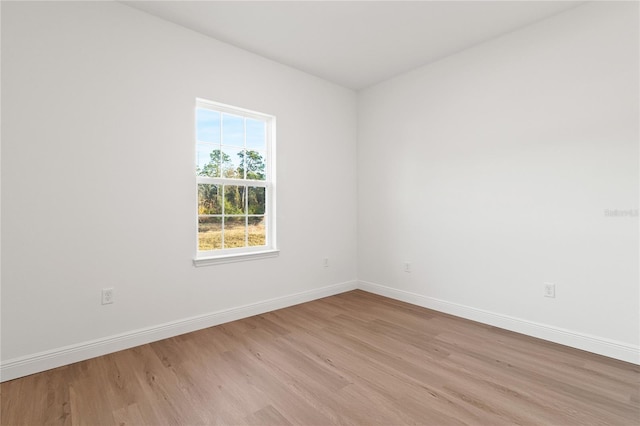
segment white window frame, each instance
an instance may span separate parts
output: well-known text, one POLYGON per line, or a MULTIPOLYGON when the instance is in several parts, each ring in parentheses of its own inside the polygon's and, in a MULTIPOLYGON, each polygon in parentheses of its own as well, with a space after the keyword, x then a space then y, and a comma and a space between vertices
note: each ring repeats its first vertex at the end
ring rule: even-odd
POLYGON ((244 179, 217 177, 198 176, 194 170, 195 178, 196 201, 198 198, 198 185, 203 184, 230 185, 237 185, 251 187, 266 187, 265 204, 265 231, 266 245, 261 246, 220 249, 202 251, 198 249, 198 228, 199 220, 198 203, 196 202, 196 239, 195 243, 196 253, 193 262, 195 267, 265 258, 278 256, 279 252, 276 242, 276 225, 275 214, 276 210, 275 147, 276 117, 274 116, 229 105, 197 98, 194 110, 194 136, 196 150, 198 145, 197 118, 196 113, 197 109, 202 108, 252 119, 257 119, 266 123, 266 130, 265 135, 266 139, 265 180, 261 181, 244 179))

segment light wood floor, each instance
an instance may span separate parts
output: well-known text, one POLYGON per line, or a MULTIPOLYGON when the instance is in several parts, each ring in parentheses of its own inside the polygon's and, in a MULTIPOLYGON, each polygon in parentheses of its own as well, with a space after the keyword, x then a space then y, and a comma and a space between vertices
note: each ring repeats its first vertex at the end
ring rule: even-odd
POLYGON ((489 425, 517 424, 556 425, 640 425, 640 370, 637 366, 490 327, 360 291, 355 291, 218 326, 3 383, 1 387, 1 424, 175 425, 208 424, 328 425, 333 424, 375 425, 426 424, 437 425, 460 424, 489 425))

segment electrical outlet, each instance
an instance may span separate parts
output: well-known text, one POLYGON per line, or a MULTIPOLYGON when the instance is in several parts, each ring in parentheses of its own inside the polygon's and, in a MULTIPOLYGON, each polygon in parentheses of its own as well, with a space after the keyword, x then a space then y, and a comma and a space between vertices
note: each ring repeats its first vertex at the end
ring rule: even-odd
POLYGON ((404 272, 410 273, 411 271, 411 263, 409 262, 405 262, 403 263, 404 267, 404 272))
POLYGON ((544 296, 547 297, 551 298, 555 298, 555 284, 551 283, 545 283, 544 286, 544 296))
POLYGON ((102 305, 110 304, 114 303, 114 288, 103 288, 102 291, 102 305))
POLYGON ((328 258, 324 258, 323 261, 323 265, 325 268, 329 267, 329 260, 328 258))

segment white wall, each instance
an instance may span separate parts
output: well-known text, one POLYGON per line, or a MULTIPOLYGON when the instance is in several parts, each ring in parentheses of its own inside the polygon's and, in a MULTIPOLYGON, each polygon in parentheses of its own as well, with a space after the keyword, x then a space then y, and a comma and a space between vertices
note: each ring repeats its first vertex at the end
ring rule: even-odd
POLYGON ((638 3, 611 3, 587 4, 360 92, 358 109, 359 277, 363 288, 531 334, 638 361, 639 325, 638 217, 605 217, 605 209, 638 209, 638 101, 638 3), (557 298, 543 298, 543 282, 556 283, 557 298), (412 261, 413 272, 403 273, 403 261, 412 261))
MULTIPOLYGON (((263 302, 262 309, 293 302, 356 286, 356 93, 211 39, 114 2, 2 2, 2 362, 6 368, 37 358, 45 361, 88 344, 191 318, 263 302), (192 267, 195 247, 194 105, 196 96, 277 116, 278 243, 282 254, 277 258, 199 268, 192 267), (100 306, 101 288, 115 286, 115 305, 100 306), (323 268, 322 258, 330 258, 330 268, 323 268)), ((124 347, 150 338, 142 333, 137 340, 121 343, 124 347)), ((78 358, 114 348, 113 344, 91 353, 84 351, 78 358)), ((240 309, 240 315, 252 312, 240 309)))

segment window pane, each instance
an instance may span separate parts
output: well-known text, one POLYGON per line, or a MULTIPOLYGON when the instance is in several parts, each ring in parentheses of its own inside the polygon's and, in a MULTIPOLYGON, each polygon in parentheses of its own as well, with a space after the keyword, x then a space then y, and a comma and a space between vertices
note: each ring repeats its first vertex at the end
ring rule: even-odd
POLYGON ((266 150, 266 122, 252 119, 246 119, 246 145, 247 149, 262 150, 266 150))
POLYGON ((254 214, 263 215, 265 212, 266 188, 262 187, 248 187, 248 214, 252 215, 254 214))
POLYGON ((198 184, 198 215, 222 214, 222 195, 220 185, 206 184, 198 184))
POLYGON ((242 155, 245 161, 245 165, 247 170, 246 175, 246 179, 259 180, 266 180, 266 169, 265 156, 263 152, 252 150, 247 150, 246 154, 242 155))
POLYGON ((266 245, 266 232, 264 216, 249 216, 248 219, 248 246, 262 246, 266 245))
POLYGON ((223 127, 222 144, 226 145, 230 145, 240 147, 244 147, 244 119, 241 117, 222 113, 222 117, 223 123, 223 127))
POLYGON ((222 248, 222 237, 221 232, 222 228, 221 224, 223 219, 219 217, 199 217, 198 232, 198 250, 202 251, 220 249, 222 248))
POLYGON ((222 156, 223 165, 222 167, 223 177, 227 178, 231 178, 244 179, 244 168, 243 164, 244 154, 243 150, 240 148, 230 147, 224 146, 222 156))
POLYGON ((230 248, 245 247, 246 235, 245 217, 225 217, 224 222, 224 248, 230 248))
POLYGON ((197 175, 199 176, 220 177, 220 156, 221 152, 219 146, 208 144, 198 144, 196 150, 196 157, 197 175))
POLYGON ((201 142, 220 143, 220 113, 215 111, 207 110, 209 109, 198 108, 196 112, 196 134, 197 140, 201 142))
POLYGON ((225 205, 225 214, 229 215, 246 214, 245 208, 246 186, 225 185, 224 189, 225 205))
POLYGON ((275 124, 272 116, 203 100, 197 98, 195 107, 196 141, 195 162, 197 178, 196 182, 198 193, 198 260, 203 259, 217 252, 222 256, 249 253, 272 246, 274 241, 271 212, 267 208, 267 204, 275 203, 271 180, 275 171, 271 167, 271 130, 275 124))

